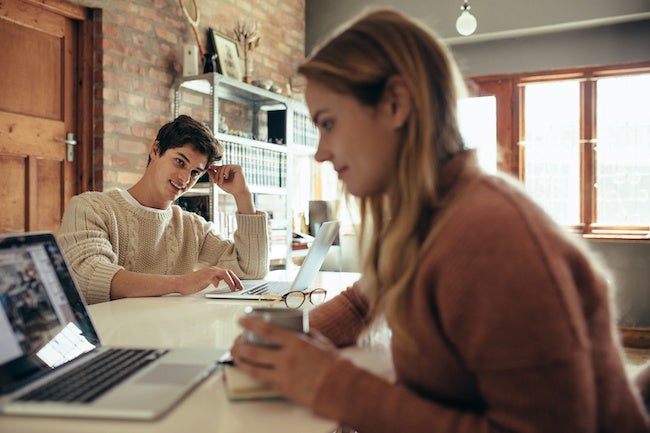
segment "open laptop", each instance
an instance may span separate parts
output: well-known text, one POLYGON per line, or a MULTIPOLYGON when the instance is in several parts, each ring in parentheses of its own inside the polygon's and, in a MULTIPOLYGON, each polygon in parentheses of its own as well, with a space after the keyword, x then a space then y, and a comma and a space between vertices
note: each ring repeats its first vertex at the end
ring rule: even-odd
POLYGON ((205 296, 209 298, 220 299, 258 300, 263 295, 282 295, 292 291, 305 291, 311 285, 325 260, 329 249, 339 233, 340 223, 336 221, 329 221, 323 223, 319 229, 297 274, 293 281, 247 280, 241 280, 245 290, 232 292, 226 284, 221 284, 215 289, 206 292, 205 296))
POLYGON ((50 232, 0 236, 0 414, 132 419, 147 420, 157 418, 171 408, 196 385, 216 368, 217 362, 225 350, 209 349, 122 349, 103 346, 89 316, 86 306, 54 236, 50 232), (109 365, 116 358, 120 364, 116 373, 109 373, 109 365), (97 377, 97 373, 105 373, 105 378, 97 377), (106 385, 106 380, 119 383, 106 385), (87 390, 81 385, 89 385, 87 390))

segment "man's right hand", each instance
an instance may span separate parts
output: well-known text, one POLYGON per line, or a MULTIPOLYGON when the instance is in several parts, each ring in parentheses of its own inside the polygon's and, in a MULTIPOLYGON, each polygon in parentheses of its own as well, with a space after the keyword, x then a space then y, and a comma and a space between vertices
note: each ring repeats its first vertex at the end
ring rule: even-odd
POLYGON ((195 293, 204 289, 211 284, 217 287, 222 280, 227 284, 231 291, 236 291, 243 290, 243 286, 240 280, 232 270, 225 269, 214 266, 209 266, 202 269, 182 276, 182 281, 177 292, 183 295, 189 295, 195 293))

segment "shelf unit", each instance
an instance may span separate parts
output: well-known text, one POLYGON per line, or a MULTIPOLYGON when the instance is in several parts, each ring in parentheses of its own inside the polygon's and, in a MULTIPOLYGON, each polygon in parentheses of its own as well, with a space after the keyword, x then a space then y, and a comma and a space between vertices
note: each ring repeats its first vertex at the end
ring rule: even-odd
MULTIPOLYGON (((318 136, 305 105, 301 102, 273 92, 214 73, 178 78, 174 85, 174 117, 184 113, 206 124, 225 148, 223 163, 242 165, 257 208, 269 212, 270 257, 272 266, 291 266, 292 224, 295 210, 306 210, 314 191, 312 166, 313 156, 317 146, 318 136)), ((217 224, 222 235, 230 237, 235 229, 234 202, 230 196, 222 192, 205 176, 189 191, 179 199, 179 204, 189 210, 194 211, 217 224)))

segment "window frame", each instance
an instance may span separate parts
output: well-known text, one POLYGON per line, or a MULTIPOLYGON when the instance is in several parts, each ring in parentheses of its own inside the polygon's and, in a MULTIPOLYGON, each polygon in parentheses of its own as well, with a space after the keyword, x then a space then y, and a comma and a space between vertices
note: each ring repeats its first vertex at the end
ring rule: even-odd
POLYGON ((594 185, 596 166, 597 121, 596 116, 596 85, 598 79, 619 76, 650 73, 650 61, 629 64, 599 66, 508 74, 470 77, 467 81, 472 96, 495 95, 497 106, 497 137, 499 161, 498 166, 499 170, 517 177, 525 183, 525 160, 524 85, 551 81, 580 80, 580 85, 580 193, 579 213, 582 222, 567 228, 585 237, 650 240, 650 226, 601 225, 594 222, 596 218, 596 189, 594 185))

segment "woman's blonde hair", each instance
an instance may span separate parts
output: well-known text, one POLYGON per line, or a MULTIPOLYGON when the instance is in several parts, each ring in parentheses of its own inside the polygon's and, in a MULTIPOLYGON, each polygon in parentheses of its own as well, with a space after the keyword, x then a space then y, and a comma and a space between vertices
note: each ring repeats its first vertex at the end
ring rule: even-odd
POLYGON ((407 87, 411 98, 411 112, 402 130, 394 169, 395 177, 388 190, 379 195, 359 198, 361 217, 361 238, 359 244, 367 248, 362 263, 362 286, 370 298, 372 317, 384 312, 393 332, 393 336, 407 342, 413 341, 403 327, 403 319, 409 312, 409 290, 423 253, 423 246, 432 228, 434 219, 442 205, 438 185, 439 168, 454 155, 465 149, 458 127, 456 109, 462 81, 451 56, 431 31, 394 10, 380 9, 366 13, 320 47, 297 70, 309 81, 315 81, 337 93, 354 96, 361 103, 368 106, 377 106, 382 100, 385 85, 390 77, 400 76, 407 87))

